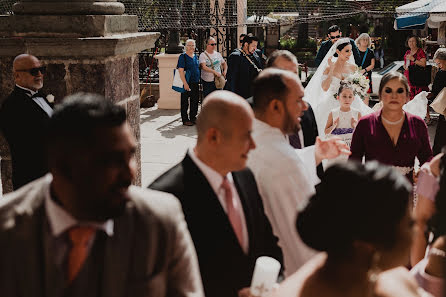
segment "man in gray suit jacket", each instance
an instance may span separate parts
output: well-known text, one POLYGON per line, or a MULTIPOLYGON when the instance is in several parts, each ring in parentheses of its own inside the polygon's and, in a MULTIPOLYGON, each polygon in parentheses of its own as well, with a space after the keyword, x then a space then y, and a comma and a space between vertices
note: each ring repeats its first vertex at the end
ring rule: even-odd
POLYGON ((173 296, 204 296, 194 247, 178 201, 169 194, 129 186, 135 175, 135 160, 136 142, 125 119, 125 110, 98 95, 78 94, 67 98, 56 110, 49 123, 48 146, 49 174, 4 197, 0 202, 0 293, 2 297, 17 296, 37 296, 41 297, 62 296, 105 296, 109 297, 144 296, 156 297, 173 296))

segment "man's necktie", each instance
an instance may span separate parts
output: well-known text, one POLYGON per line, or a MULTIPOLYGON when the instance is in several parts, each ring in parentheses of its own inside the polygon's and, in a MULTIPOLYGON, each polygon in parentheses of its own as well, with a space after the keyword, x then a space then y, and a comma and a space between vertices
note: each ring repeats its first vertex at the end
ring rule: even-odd
POLYGON ((297 134, 293 134, 289 136, 289 141, 292 147, 294 148, 301 149, 302 147, 300 139, 298 134, 296 133, 297 134))
POLYGON ((244 245, 244 239, 242 225, 242 220, 239 211, 241 207, 237 202, 232 193, 231 187, 227 178, 225 176, 221 186, 225 193, 225 198, 227 209, 227 215, 237 238, 241 247, 245 246, 244 245))
POLYGON ((71 248, 69 252, 68 259, 68 280, 70 284, 74 280, 81 269, 87 257, 88 253, 88 248, 89 242, 95 232, 95 228, 84 226, 78 226, 69 230, 69 236, 71 243, 71 248))

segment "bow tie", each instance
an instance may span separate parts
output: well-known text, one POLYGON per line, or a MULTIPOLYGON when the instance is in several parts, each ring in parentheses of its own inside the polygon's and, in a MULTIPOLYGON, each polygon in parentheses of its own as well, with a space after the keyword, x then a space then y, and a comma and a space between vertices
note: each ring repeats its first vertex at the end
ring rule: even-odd
POLYGON ((31 96, 31 98, 35 98, 39 97, 44 98, 42 94, 38 92, 39 93, 35 93, 35 94, 31 96))

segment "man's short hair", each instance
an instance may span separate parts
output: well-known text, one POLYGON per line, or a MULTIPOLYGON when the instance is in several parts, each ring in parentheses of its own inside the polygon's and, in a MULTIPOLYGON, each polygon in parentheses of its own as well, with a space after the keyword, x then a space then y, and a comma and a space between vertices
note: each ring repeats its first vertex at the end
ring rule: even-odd
POLYGON ((280 57, 285 59, 288 61, 298 64, 298 62, 296 56, 289 51, 287 50, 275 50, 268 58, 266 62, 266 66, 265 68, 273 67, 275 63, 276 59, 280 57))
POLYGON ((54 113, 50 119, 47 135, 47 139, 48 151, 50 155, 60 153, 65 154, 74 147, 82 147, 86 145, 90 145, 94 140, 94 134, 95 128, 111 128, 121 126, 126 120, 126 113, 124 108, 113 103, 102 96, 97 94, 85 93, 78 93, 67 97, 54 109, 54 113))
POLYGON ((242 45, 244 45, 246 43, 250 44, 254 41, 259 42, 259 41, 258 37, 254 36, 254 35, 250 33, 248 34, 244 37, 242 45))
POLYGON ((275 68, 267 68, 259 74, 253 83, 253 107, 254 111, 258 112, 262 112, 266 110, 270 102, 275 99, 285 102, 287 95, 288 97, 289 90, 286 81, 287 77, 289 80, 292 76, 296 76, 292 72, 275 68))
POLYGON ((338 31, 340 32, 340 29, 338 25, 333 25, 329 27, 328 30, 328 34, 338 31))

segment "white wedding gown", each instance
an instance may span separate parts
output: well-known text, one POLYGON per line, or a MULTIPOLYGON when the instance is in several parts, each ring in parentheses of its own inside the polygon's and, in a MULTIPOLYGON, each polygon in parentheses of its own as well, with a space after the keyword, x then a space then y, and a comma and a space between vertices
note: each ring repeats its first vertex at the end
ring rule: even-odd
MULTIPOLYGON (((314 107, 312 105, 314 112, 318 128, 319 136, 326 139, 324 130, 327 122, 329 113, 334 109, 340 107, 339 101, 333 96, 338 92, 340 85, 341 80, 337 77, 333 77, 329 88, 323 95, 318 104, 314 107)), ((359 96, 355 96, 355 98, 352 103, 351 107, 359 111, 362 116, 373 112, 373 110, 369 107, 361 100, 359 96)))
MULTIPOLYGON (((340 106, 339 102, 335 99, 334 95, 338 92, 340 85, 341 79, 335 76, 333 76, 329 89, 325 92, 322 88, 322 82, 325 78, 323 73, 328 66, 328 58, 332 57, 332 62, 335 63, 337 59, 334 55, 339 44, 350 42, 349 38, 342 38, 337 41, 330 49, 305 89, 305 93, 304 100, 310 104, 313 109, 318 128, 319 136, 322 138, 326 138, 324 132, 329 113, 331 110, 340 106)), ((427 105, 426 92, 422 92, 416 96, 413 100, 406 104, 403 108, 405 111, 423 118, 425 117, 427 105)), ((359 96, 356 96, 351 106, 359 111, 362 116, 372 113, 380 107, 372 109, 363 102, 359 96)), ((355 64, 353 55, 351 55, 349 61, 350 64, 355 64)), ((342 77, 347 77, 350 73, 344 73, 342 77)))

